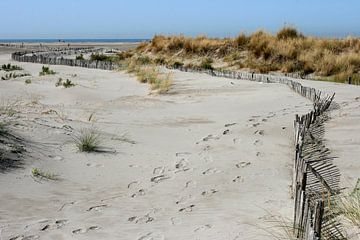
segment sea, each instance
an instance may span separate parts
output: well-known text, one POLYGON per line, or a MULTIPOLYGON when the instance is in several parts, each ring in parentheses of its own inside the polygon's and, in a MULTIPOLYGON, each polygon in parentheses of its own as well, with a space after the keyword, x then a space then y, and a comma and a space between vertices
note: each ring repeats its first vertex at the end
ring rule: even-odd
POLYGON ((131 43, 149 41, 149 39, 0 39, 0 43, 55 43, 59 42, 72 43, 79 43, 83 42, 92 43, 105 43, 131 43))

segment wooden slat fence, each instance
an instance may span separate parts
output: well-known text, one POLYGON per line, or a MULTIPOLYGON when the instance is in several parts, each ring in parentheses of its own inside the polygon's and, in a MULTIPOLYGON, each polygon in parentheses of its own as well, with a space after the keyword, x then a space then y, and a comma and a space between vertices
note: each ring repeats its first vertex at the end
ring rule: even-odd
POLYGON ((79 67, 90 68, 106 70, 113 70, 119 68, 119 66, 109 61, 100 61, 82 60, 70 59, 59 57, 64 54, 61 52, 65 50, 59 50, 59 56, 55 53, 38 53, 20 52, 16 52, 11 54, 12 60, 22 62, 27 62, 44 64, 49 65, 59 65, 74 66, 79 67))

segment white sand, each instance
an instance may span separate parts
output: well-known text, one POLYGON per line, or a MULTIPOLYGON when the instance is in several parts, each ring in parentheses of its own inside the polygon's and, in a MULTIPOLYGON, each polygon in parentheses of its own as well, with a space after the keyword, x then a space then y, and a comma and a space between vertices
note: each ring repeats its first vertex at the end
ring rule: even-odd
MULTIPOLYGON (((28 148, 32 155, 24 160, 23 168, 0 175, 0 236, 6 239, 17 236, 38 236, 42 239, 253 239, 271 239, 263 229, 277 224, 269 223, 274 215, 292 219, 293 202, 290 191, 293 150, 293 122, 295 113, 306 113, 312 106, 310 102, 280 84, 261 84, 247 81, 216 78, 201 74, 174 72, 175 83, 169 95, 149 95, 148 86, 123 73, 62 66, 51 66, 58 74, 51 76, 37 77, 42 65, 27 63, 14 63, 23 67, 33 75, 31 84, 24 85, 25 78, 0 82, 0 100, 19 97, 29 104, 22 104, 13 130, 33 143, 28 148), (79 153, 71 137, 82 128, 94 126, 101 132, 103 146, 109 149, 108 153, 79 153), (35 167, 58 174, 60 181, 35 181, 31 176, 31 169, 35 167), (70 89, 56 88, 55 83, 59 77, 70 79, 78 85, 70 89), (123 133, 136 144, 120 140, 123 133), (92 112, 94 116, 92 122, 87 121, 92 112), (52 109, 58 113, 44 114, 52 109), (67 129, 65 125, 71 126, 73 131, 67 129)), ((335 112, 334 117, 327 125, 327 139, 338 138, 329 142, 336 156, 341 157, 341 171, 345 172, 346 181, 352 181, 359 167, 353 154, 360 139, 355 130, 359 128, 358 113, 349 114, 349 110, 359 106, 360 102, 353 100, 359 88, 352 86, 339 86, 338 103, 352 100, 350 104, 335 112)), ((330 91, 333 86, 327 83, 308 82, 317 87, 330 91)), ((0 64, 9 62, 9 55, 0 55, 0 64)))

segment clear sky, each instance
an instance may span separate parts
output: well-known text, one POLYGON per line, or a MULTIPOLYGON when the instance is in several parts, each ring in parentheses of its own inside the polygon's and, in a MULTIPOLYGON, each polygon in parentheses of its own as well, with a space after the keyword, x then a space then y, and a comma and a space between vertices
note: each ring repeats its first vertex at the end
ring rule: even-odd
POLYGON ((297 27, 301 31, 307 34, 322 36, 339 37, 351 35, 360 36, 360 0, 354 0, 124 0, 0 0, 0 38, 150 38, 155 34, 176 34, 195 35, 204 34, 215 37, 224 37, 233 36, 241 32, 250 33, 259 29, 275 32, 286 24, 297 27))

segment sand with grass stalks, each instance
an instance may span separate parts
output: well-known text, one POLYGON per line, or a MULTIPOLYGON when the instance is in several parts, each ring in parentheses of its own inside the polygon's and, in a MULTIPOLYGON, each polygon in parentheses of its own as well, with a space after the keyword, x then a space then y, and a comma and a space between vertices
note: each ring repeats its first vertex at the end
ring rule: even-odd
MULTIPOLYGON (((27 140, 26 151, 20 168, 8 170, 0 174, 0 239, 28 237, 32 239, 166 239, 271 239, 268 231, 283 231, 275 228, 274 217, 292 219, 293 207, 290 191, 293 150, 293 122, 295 113, 303 114, 313 107, 309 101, 292 92, 285 86, 211 77, 207 75, 173 71, 171 88, 164 94, 150 94, 151 86, 138 82, 135 76, 126 73, 62 66, 51 66, 57 75, 39 76, 42 64, 16 63, 9 60, 9 54, 1 54, 0 65, 10 63, 19 66, 32 75, 25 78, 18 78, 0 82, 0 99, 13 114, 1 114, 1 122, 6 121, 8 129, 27 140), (83 129, 96 129, 97 138, 96 152, 82 152, 78 149, 76 138, 83 129), (57 177, 57 181, 46 181, 32 176, 32 169, 37 169, 57 177), (76 87, 62 88, 54 86, 60 77, 76 83, 76 87), (25 84, 25 79, 30 79, 32 84, 25 84)), ((358 152, 360 121, 357 109, 360 105, 360 95, 357 87, 331 83, 303 82, 329 92, 337 92, 336 101, 340 107, 331 113, 333 118, 326 124, 326 138, 338 159, 336 163, 341 168, 343 185, 348 186, 356 183, 355 179, 359 171, 359 164, 354 154, 358 152)), ((164 75, 170 71, 159 69, 164 75)))

